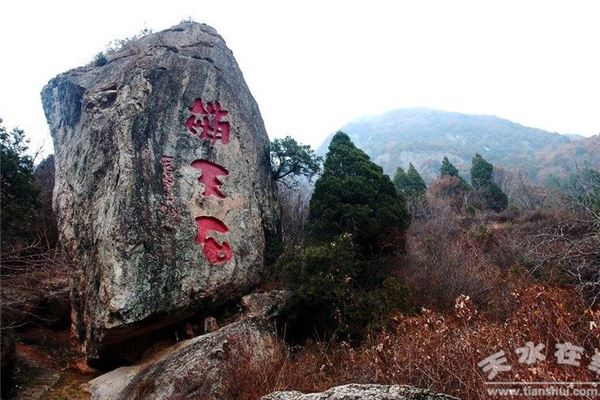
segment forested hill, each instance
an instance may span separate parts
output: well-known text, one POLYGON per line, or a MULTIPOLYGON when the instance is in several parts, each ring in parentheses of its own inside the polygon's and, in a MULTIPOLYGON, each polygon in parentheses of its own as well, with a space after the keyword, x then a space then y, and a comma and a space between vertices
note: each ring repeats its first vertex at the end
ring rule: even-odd
MULTIPOLYGON (((563 135, 521 125, 505 119, 486 115, 472 115, 421 108, 411 108, 392 111, 376 116, 362 118, 339 128, 348 134, 357 146, 367 152, 375 162, 383 167, 386 173, 393 175, 397 166, 406 167, 411 161, 426 180, 432 180, 438 173, 443 157, 448 156, 451 162, 467 176, 473 154, 479 153, 492 163, 505 167, 523 167, 534 181, 540 172, 534 162, 534 156, 541 151, 551 150, 572 142, 578 135, 563 135)), ((324 154, 331 139, 331 134, 320 147, 317 152, 324 154)))

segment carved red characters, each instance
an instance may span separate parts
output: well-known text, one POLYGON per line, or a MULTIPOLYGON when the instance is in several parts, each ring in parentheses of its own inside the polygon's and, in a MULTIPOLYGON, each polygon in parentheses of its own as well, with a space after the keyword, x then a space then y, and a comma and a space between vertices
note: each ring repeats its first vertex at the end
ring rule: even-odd
MULTIPOLYGON (((185 124, 190 134, 198 136, 202 140, 210 140, 212 145, 216 145, 218 140, 223 145, 229 144, 230 132, 230 124, 222 119, 228 115, 228 111, 224 110, 218 101, 204 103, 201 98, 197 98, 189 109, 191 114, 185 124)), ((232 259, 233 253, 230 245, 225 241, 219 243, 210 233, 214 232, 224 234, 228 233, 229 229, 222 221, 215 217, 203 215, 195 218, 197 229, 195 241, 201 246, 204 255, 210 264, 217 265, 225 263, 232 259)), ((222 177, 229 176, 229 171, 224 167, 208 160, 199 159, 192 162, 191 166, 201 172, 198 181, 204 188, 201 196, 208 197, 213 196, 220 200, 226 198, 221 188, 223 184, 222 177)), ((173 157, 164 155, 161 159, 163 168, 162 181, 165 199, 161 210, 166 214, 178 217, 173 193, 174 179, 173 157)))
POLYGON ((226 242, 219 244, 213 237, 209 237, 209 232, 213 231, 221 233, 227 233, 229 230, 222 221, 214 217, 206 216, 196 217, 197 228, 196 243, 202 246, 204 254, 210 263, 215 265, 222 264, 228 261, 232 258, 232 251, 230 245, 226 242))
POLYGON ((197 160, 191 163, 193 168, 200 169, 202 174, 197 180, 204 185, 204 190, 203 195, 207 197, 212 195, 222 199, 226 197, 221 191, 220 187, 222 184, 218 177, 221 176, 226 176, 230 173, 224 167, 206 160, 197 160))
POLYGON ((213 144, 220 139, 223 145, 229 143, 230 129, 230 123, 221 119, 229 113, 223 109, 218 101, 213 102, 209 102, 205 105, 201 99, 196 99, 191 107, 189 108, 191 115, 186 122, 186 126, 189 132, 194 135, 199 135, 201 139, 206 139, 211 140, 213 144))

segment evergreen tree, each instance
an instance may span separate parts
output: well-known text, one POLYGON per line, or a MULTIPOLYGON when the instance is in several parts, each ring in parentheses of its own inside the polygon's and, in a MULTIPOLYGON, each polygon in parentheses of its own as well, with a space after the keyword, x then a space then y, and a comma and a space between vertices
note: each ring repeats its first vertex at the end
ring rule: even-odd
POLYGON ((365 254, 377 254, 393 243, 395 238, 403 236, 410 220, 403 198, 398 195, 389 177, 383 173, 382 168, 370 161, 368 155, 356 147, 345 133, 337 132, 331 141, 321 177, 317 180, 309 208, 309 228, 314 238, 329 242, 340 235, 347 233, 351 234, 353 241, 359 245, 365 254))
POLYGON ((471 182, 474 188, 479 188, 489 184, 493 181, 493 165, 484 159, 480 154, 476 154, 472 160, 471 175, 471 182))
POLYGON ((446 156, 443 159, 441 168, 440 169, 440 176, 450 176, 459 177, 459 172, 457 168, 452 164, 446 156))
POLYGON ((407 191, 409 195, 415 195, 419 196, 424 195, 427 189, 425 182, 411 162, 407 173, 409 184, 407 191))
POLYGON ((480 200, 481 206, 498 212, 504 210, 508 204, 508 197, 493 180, 493 165, 487 161, 480 155, 476 154, 472 161, 471 178, 472 184, 480 200))
POLYGON ((308 247, 304 249, 301 256, 286 260, 285 265, 288 271, 292 295, 281 312, 281 320, 287 328, 286 340, 301 341, 316 334, 320 339, 339 338, 347 340, 360 339, 372 327, 385 322, 393 310, 408 310, 409 293, 396 276, 383 277, 379 282, 365 284, 361 277, 364 264, 359 250, 352 240, 350 235, 341 235, 332 242, 308 247))
POLYGON ((32 157, 26 154, 28 141, 23 130, 15 128, 9 132, 2 124, 2 120, 0 119, 1 203, 2 210, 1 215, 1 236, 2 250, 6 250, 10 247, 21 247, 31 244, 37 239, 38 223, 39 191, 35 182, 33 161, 32 157))
POLYGON ((401 167, 397 167, 396 173, 395 174, 393 178, 393 183, 398 193, 403 193, 404 187, 405 189, 408 185, 408 177, 405 171, 401 167))
POLYGON ((441 168, 440 169, 440 177, 457 177, 460 181, 461 189, 466 190, 470 189, 469 185, 464 178, 460 175, 458 170, 449 160, 446 156, 443 159, 441 168))
POLYGON ((417 197, 424 195, 427 189, 427 187, 424 181, 412 163, 410 163, 407 173, 400 167, 398 167, 395 175, 393 181, 397 191, 405 196, 406 198, 417 197))
POLYGON ((404 234, 410 219, 402 196, 397 193, 393 183, 380 167, 370 161, 369 157, 354 145, 346 134, 339 132, 333 136, 322 174, 315 184, 315 189, 309 205, 309 229, 311 245, 283 263, 288 272, 289 282, 292 295, 281 315, 281 320, 292 334, 290 339, 301 340, 316 333, 322 338, 360 339, 370 326, 384 322, 393 309, 406 309, 408 293, 397 277, 389 276, 386 259, 393 249, 403 248, 404 234))

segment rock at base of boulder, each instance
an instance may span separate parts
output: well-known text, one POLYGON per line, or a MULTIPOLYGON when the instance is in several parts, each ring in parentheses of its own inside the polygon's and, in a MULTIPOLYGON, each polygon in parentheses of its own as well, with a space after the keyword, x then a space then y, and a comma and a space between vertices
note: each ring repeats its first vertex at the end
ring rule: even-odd
POLYGON ((241 300, 241 304, 243 309, 243 318, 259 317, 266 318, 272 318, 278 316, 290 296, 290 292, 283 290, 274 290, 269 292, 259 293, 255 293, 244 296, 241 300))
POLYGON ((274 357, 278 342, 271 325, 263 320, 249 319, 228 325, 215 332, 184 341, 156 355, 146 362, 129 367, 122 367, 101 376, 89 382, 88 387, 93 400, 178 399, 218 399, 227 398, 227 377, 228 365, 239 361, 239 357, 244 357, 243 362, 252 365, 259 365, 267 362, 274 357))
POLYGON ((261 398, 261 400, 359 400, 363 399, 376 400, 458 400, 457 398, 443 394, 437 394, 430 391, 409 386, 399 385, 352 384, 338 386, 321 393, 304 394, 300 392, 296 391, 275 392, 261 398))

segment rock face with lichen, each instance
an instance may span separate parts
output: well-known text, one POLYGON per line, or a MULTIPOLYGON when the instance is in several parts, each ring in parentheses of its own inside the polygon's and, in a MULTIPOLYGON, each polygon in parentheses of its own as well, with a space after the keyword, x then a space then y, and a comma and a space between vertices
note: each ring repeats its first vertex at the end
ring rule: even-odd
POLYGON ((86 388, 90 393, 92 400, 118 400, 141 399, 147 400, 170 399, 197 399, 210 400, 235 398, 229 392, 232 381, 230 368, 242 362, 246 368, 259 368, 270 363, 277 353, 279 344, 272 325, 261 319, 248 319, 243 321, 230 324, 218 331, 183 341, 136 365, 119 368, 98 377, 89 382, 86 388))
POLYGON ((259 282, 269 241, 277 236, 277 217, 269 159, 269 142, 258 107, 231 52, 213 27, 186 21, 170 29, 131 41, 101 62, 72 70, 53 78, 42 91, 43 105, 55 145, 56 175, 54 206, 57 214, 61 244, 80 273, 74 275, 72 283, 73 326, 89 362, 101 364, 123 342, 169 325, 244 294, 259 282))
POLYGON ((276 392, 261 398, 261 400, 359 400, 363 399, 376 400, 460 400, 456 398, 448 395, 435 393, 428 390, 402 385, 351 384, 338 386, 321 393, 304 394, 296 391, 276 392))

